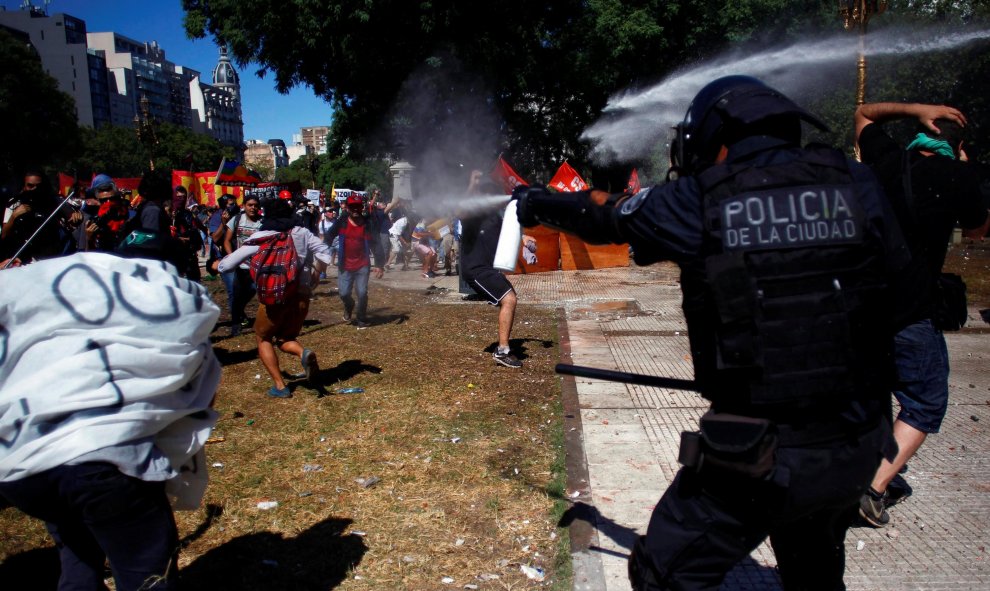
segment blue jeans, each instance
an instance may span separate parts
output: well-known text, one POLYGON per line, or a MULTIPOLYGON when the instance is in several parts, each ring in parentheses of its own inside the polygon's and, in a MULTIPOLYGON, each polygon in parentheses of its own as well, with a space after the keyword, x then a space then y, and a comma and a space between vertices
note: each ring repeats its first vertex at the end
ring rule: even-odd
POLYGON ((59 550, 61 565, 59 591, 94 591, 103 588, 104 561, 109 559, 117 590, 136 591, 151 577, 164 577, 156 584, 150 584, 142 588, 157 591, 174 589, 176 584, 178 537, 173 514, 165 493, 164 482, 148 482, 124 475, 115 466, 105 463, 86 463, 57 467, 20 480, 0 484, 0 494, 26 514, 44 520, 59 550))
POLYGON ((896 334, 894 348, 897 379, 894 395, 901 406, 897 419, 920 431, 927 433, 937 433, 947 410, 949 366, 947 348, 942 332, 935 328, 930 320, 926 319, 909 325, 896 334))
POLYGON ((255 294, 255 287, 249 270, 237 268, 220 274, 227 293, 229 310, 231 315, 231 324, 239 324, 245 317, 245 306, 255 294))
POLYGON ((364 322, 366 318, 366 314, 368 294, 368 286, 370 271, 370 266, 365 266, 355 271, 346 271, 340 268, 338 276, 338 290, 345 309, 345 315, 349 316, 354 312, 356 320, 364 322), (351 295, 352 289, 356 294, 356 301, 351 295))

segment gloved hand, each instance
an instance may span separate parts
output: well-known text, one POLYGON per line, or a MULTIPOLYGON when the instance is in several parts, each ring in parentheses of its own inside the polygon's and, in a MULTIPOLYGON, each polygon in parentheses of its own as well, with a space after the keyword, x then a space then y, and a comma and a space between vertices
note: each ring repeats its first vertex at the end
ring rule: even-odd
POLYGON ((512 199, 518 201, 517 206, 517 217, 520 224, 524 227, 532 227, 538 225, 539 221, 529 204, 531 199, 540 199, 550 196, 550 192, 543 185, 525 186, 521 185, 514 188, 512 194, 512 199))

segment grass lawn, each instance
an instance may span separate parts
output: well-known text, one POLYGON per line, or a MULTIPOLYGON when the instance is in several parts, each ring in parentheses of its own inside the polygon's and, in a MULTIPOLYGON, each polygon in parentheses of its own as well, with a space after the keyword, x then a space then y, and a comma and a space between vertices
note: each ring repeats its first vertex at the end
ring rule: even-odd
MULTIPOLYGON (((333 281, 321 286, 300 340, 319 355, 321 388, 309 388, 301 378, 288 380, 295 396, 282 400, 265 396, 271 382, 257 358, 253 332, 229 339, 224 321, 214 333, 216 352, 225 368, 215 407, 222 414, 207 450, 211 481, 201 510, 176 513, 184 546, 180 560, 183 583, 189 589, 464 589, 570 588, 570 564, 566 532, 555 525, 565 506, 560 388, 552 368, 559 358, 556 317, 550 309, 519 306, 512 337, 525 365, 517 370, 497 366, 490 357, 495 338, 496 309, 483 303, 454 303, 432 292, 390 289, 372 284, 369 312, 374 326, 362 331, 343 323, 333 281), (525 575, 523 567, 544 570, 542 582, 525 575), (335 393, 341 387, 362 387, 363 394, 335 393), (265 501, 278 502, 274 509, 259 509, 265 501)), ((0 581, 24 581, 22 588, 51 589, 58 570, 56 554, 42 524, 11 508, 0 510, 0 581)), ((284 372, 300 372, 298 360, 281 355, 284 372)), ((220 281, 207 282, 219 302, 226 302, 220 281)))

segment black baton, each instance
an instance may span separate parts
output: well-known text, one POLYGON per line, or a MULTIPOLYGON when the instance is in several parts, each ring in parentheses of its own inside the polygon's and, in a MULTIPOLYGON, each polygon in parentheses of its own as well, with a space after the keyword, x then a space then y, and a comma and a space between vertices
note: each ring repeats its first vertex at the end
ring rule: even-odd
POLYGON ((647 386, 681 390, 700 391, 697 381, 631 373, 605 369, 565 364, 556 364, 555 373, 588 378, 647 386))

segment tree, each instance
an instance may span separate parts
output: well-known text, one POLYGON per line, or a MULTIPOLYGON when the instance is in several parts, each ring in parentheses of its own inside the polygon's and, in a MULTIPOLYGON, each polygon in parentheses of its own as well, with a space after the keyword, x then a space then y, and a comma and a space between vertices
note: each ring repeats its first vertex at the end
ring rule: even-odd
POLYGON ((376 159, 355 160, 346 157, 330 158, 323 156, 316 174, 316 181, 317 187, 328 190, 333 186, 358 190, 366 190, 373 186, 382 188, 384 194, 388 197, 391 184, 388 171, 388 165, 385 161, 376 159))
POLYGON ((820 9, 791 7, 782 0, 752 0, 733 10, 733 19, 717 16, 720 6, 698 0, 676 3, 659 0, 562 0, 551 3, 510 0, 482 3, 435 0, 428 2, 387 2, 380 0, 325 0, 294 4, 291 11, 275 0, 184 0, 187 33, 196 38, 209 34, 230 46, 233 56, 242 64, 257 62, 260 74, 273 73, 276 88, 283 92, 298 84, 307 84, 336 108, 334 140, 354 157, 395 153, 395 130, 405 131, 407 155, 446 154, 452 165, 490 163, 500 149, 511 153, 518 167, 540 173, 551 172, 564 156, 582 157, 588 148, 579 141, 580 132, 598 116, 610 93, 626 86, 647 83, 684 62, 745 36, 758 24, 770 22, 775 32, 820 9))
POLYGON ((45 167, 60 168, 67 166, 79 149, 79 128, 77 123, 75 103, 71 96, 59 90, 57 81, 44 71, 39 57, 28 43, 0 28, 0 96, 0 119, 4 126, 5 141, 0 146, 0 172, 6 181, 20 182, 19 176, 28 169, 45 167))
MULTIPOLYGON (((276 0, 184 0, 187 33, 195 37, 210 35, 228 45, 239 63, 257 62, 260 74, 273 73, 275 87, 283 92, 298 84, 309 85, 335 107, 332 154, 360 158, 394 153, 404 137, 406 153, 416 166, 434 157, 440 173, 465 165, 488 166, 500 150, 508 154, 520 173, 546 179, 566 156, 575 162, 586 161, 589 147, 580 141, 581 132, 599 117, 610 95, 622 89, 647 87, 680 67, 700 62, 731 47, 741 51, 836 33, 840 28, 834 2, 801 3, 778 0, 745 0, 713 3, 700 0, 560 0, 551 3, 519 0, 479 3, 448 0, 417 2, 387 2, 383 0, 316 0, 296 4, 288 11, 276 0)), ((892 0, 890 12, 918 13, 927 23, 952 17, 958 22, 979 20, 987 11, 987 1, 892 0), (927 12, 918 6, 938 8, 927 12)), ((847 92, 855 83, 818 89, 819 96, 847 92)), ((446 178, 430 170, 424 177, 446 178)))
POLYGON ((115 177, 136 177, 149 168, 150 160, 154 159, 156 169, 169 170, 215 171, 224 157, 234 158, 234 151, 211 137, 170 123, 153 124, 157 141, 153 146, 139 140, 133 128, 105 126, 97 130, 87 129, 83 132, 83 151, 79 161, 80 169, 98 173, 105 173, 115 177))

